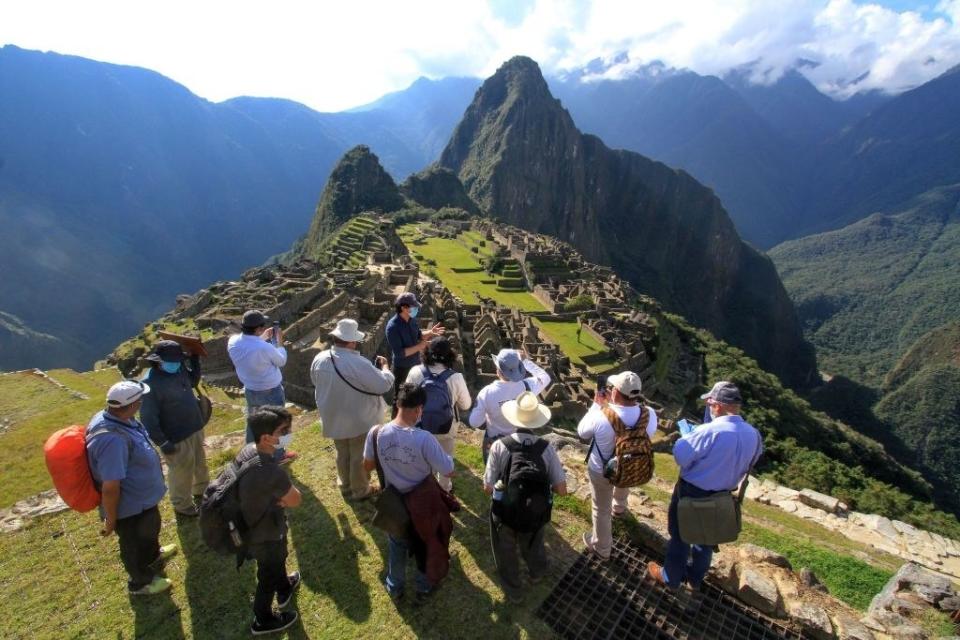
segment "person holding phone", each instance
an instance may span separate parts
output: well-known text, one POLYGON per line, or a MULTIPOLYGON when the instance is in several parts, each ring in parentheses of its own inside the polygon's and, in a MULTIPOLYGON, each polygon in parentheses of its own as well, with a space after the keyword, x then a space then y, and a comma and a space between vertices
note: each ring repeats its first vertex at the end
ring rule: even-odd
MULTIPOLYGON (((284 406, 285 398, 281 368, 287 363, 287 352, 283 346, 282 335, 278 324, 268 328, 270 319, 260 311, 248 310, 243 314, 241 322, 241 333, 231 336, 228 342, 228 354, 234 366, 238 377, 244 388, 248 416, 258 407, 267 405, 284 406)), ((285 451, 283 447, 277 447, 274 452, 278 462, 284 464, 291 462, 298 456, 295 452, 285 451)), ((246 443, 253 443, 253 434, 248 420, 246 432, 246 443)))
POLYGON ((344 498, 351 500, 363 500, 372 494, 368 474, 363 467, 363 450, 367 433, 373 425, 382 422, 386 408, 383 396, 394 386, 394 377, 384 357, 376 356, 375 365, 358 351, 358 347, 366 338, 366 334, 358 329, 357 320, 343 318, 329 334, 333 343, 330 348, 317 354, 311 365, 310 376, 315 388, 315 398, 324 437, 332 439, 336 448, 337 484, 344 498))

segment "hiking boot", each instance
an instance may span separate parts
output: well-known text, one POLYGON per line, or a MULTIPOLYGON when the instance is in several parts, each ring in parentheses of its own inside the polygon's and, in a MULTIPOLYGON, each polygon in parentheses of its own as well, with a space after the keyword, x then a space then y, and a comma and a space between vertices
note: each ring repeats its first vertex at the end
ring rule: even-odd
POLYGON ((661 565, 655 562, 651 561, 647 565, 647 573, 653 580, 653 581, 662 585, 667 586, 667 584, 663 574, 663 569, 661 565))
POLYGON ((172 581, 167 578, 156 576, 151 582, 136 590, 130 589, 128 591, 131 596, 154 595, 162 593, 169 590, 172 585, 172 581))
POLYGON ((589 532, 585 532, 582 537, 582 540, 588 551, 602 561, 608 561, 610 556, 609 555, 605 556, 601 555, 596 549, 594 544, 592 541, 592 534, 589 532))
POLYGON ((298 619, 298 614, 295 610, 290 612, 282 612, 267 621, 262 622, 255 620, 251 625, 250 630, 252 635, 263 635, 284 630, 296 623, 298 619))
POLYGON ((187 518, 199 517, 199 511, 195 506, 191 506, 186 509, 180 510, 175 510, 175 515, 187 518))
POLYGON ((152 562, 150 566, 159 566, 178 553, 178 548, 176 544, 169 544, 160 547, 157 558, 152 562))
POLYGON ((282 601, 278 594, 278 608, 282 609, 287 607, 292 600, 294 594, 302 582, 300 572, 296 571, 288 575, 287 577, 290 584, 290 590, 287 596, 282 601))
POLYGON ((278 462, 279 465, 285 465, 290 463, 297 459, 299 455, 298 453, 291 451, 286 451, 283 456, 278 462))

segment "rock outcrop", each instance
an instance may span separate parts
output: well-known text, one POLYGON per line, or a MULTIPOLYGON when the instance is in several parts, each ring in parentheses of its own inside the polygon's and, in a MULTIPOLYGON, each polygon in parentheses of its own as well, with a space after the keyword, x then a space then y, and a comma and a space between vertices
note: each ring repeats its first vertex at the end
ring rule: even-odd
POLYGON ((344 155, 331 173, 320 199, 308 233, 293 251, 301 257, 317 257, 325 239, 341 225, 359 213, 366 211, 385 212, 395 211, 404 207, 404 200, 397 186, 389 174, 382 167, 377 156, 366 145, 358 145, 344 155))
POLYGON ((422 171, 408 177, 400 187, 401 192, 408 198, 425 207, 438 210, 446 207, 459 208, 474 214, 479 214, 479 208, 468 195, 463 185, 454 173, 447 169, 437 166, 432 166, 422 171))
POLYGON ((457 173, 470 195, 487 214, 525 229, 550 234, 573 244, 590 261, 612 266, 642 292, 654 296, 666 306, 743 349, 793 387, 811 383, 816 369, 813 349, 803 341, 795 312, 770 260, 741 241, 715 194, 688 175, 635 153, 608 149, 598 138, 578 132, 568 112, 552 96, 535 61, 518 56, 508 61, 482 85, 438 162, 457 173))

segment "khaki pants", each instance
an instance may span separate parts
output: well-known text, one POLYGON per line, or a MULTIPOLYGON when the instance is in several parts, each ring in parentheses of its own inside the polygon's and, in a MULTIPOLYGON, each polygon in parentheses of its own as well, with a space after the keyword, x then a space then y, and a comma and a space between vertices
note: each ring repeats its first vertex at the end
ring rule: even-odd
POLYGON ((185 439, 176 443, 176 453, 164 455, 168 468, 168 479, 170 499, 175 511, 189 513, 194 510, 193 495, 202 495, 210 481, 203 447, 204 437, 203 428, 185 439))
POLYGON ((589 476, 591 487, 593 528, 591 541, 598 555, 605 557, 610 556, 612 545, 612 506, 616 505, 617 511, 626 510, 629 488, 616 488, 600 474, 589 469, 589 476))
POLYGON ((337 484, 343 494, 348 497, 358 498, 366 495, 369 489, 369 476, 363 468, 363 452, 366 433, 352 438, 334 439, 334 444, 336 449, 337 479, 337 484))
MULTIPOLYGON (((453 457, 455 448, 457 423, 455 419, 448 434, 434 435, 444 452, 453 457)), ((449 491, 452 489, 452 479, 440 474, 436 474, 439 484, 444 490, 449 491)))

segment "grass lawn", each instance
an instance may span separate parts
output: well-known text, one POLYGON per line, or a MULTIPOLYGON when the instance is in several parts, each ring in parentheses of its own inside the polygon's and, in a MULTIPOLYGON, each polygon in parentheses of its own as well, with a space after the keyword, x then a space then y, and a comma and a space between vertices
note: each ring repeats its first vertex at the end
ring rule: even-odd
MULTIPOLYGON (((290 638, 547 638, 552 634, 532 613, 550 590, 549 580, 531 589, 523 606, 506 605, 496 581, 486 522, 487 497, 482 493, 477 475, 480 464, 479 448, 466 445, 457 448, 457 495, 465 507, 455 517, 450 574, 427 606, 414 608, 411 597, 396 607, 381 588, 386 547, 385 534, 369 525, 374 510, 369 503, 345 504, 335 486, 335 452, 313 427, 296 432, 295 446, 303 458, 290 469, 305 498, 300 509, 290 510, 290 553, 287 570, 300 569, 304 581, 295 601, 302 621, 291 630, 290 638)), ((40 519, 24 530, 0 536, 0 605, 8 612, 0 622, 0 638, 247 638, 256 576, 252 562, 237 571, 231 558, 214 555, 202 546, 195 519, 175 520, 166 499, 161 504, 163 520, 161 543, 178 542, 182 551, 167 564, 166 573, 175 585, 168 595, 133 600, 125 594, 125 575, 119 560, 116 538, 101 539, 95 514, 64 513, 40 519), (43 573, 38 585, 38 567, 43 573)), ((548 541, 550 554, 571 554, 567 540, 574 540, 584 529, 583 517, 557 509, 548 541)))
MULTIPOLYGON (((14 374, 0 377, 0 410, 4 416, 13 416, 9 430, 1 435, 5 453, 0 459, 0 475, 4 480, 0 485, 0 508, 5 508, 24 498, 51 488, 52 484, 44 462, 43 445, 47 437, 58 430, 73 424, 85 425, 96 412, 104 408, 106 390, 121 377, 115 369, 110 368, 83 374, 67 369, 49 371, 49 375, 71 389, 90 396, 88 400, 79 399, 50 383, 25 374, 14 374)), ((244 429, 243 411, 230 405, 243 405, 243 400, 232 400, 220 389, 208 387, 206 392, 217 405, 212 418, 206 429, 208 436, 244 429)))
POLYGON ((492 279, 482 268, 476 255, 470 252, 466 246, 457 241, 443 238, 427 238, 425 244, 413 244, 412 239, 417 236, 417 227, 413 225, 405 225, 398 232, 412 254, 419 254, 424 258, 418 261, 424 273, 435 272, 435 276, 453 293, 468 303, 480 302, 474 292, 497 301, 501 305, 527 311, 544 311, 545 307, 530 293, 524 290, 513 292, 499 291, 495 284, 486 284, 481 281, 492 279), (480 271, 467 273, 457 273, 452 269, 480 269, 480 271), (427 260, 436 261, 436 266, 428 265, 427 260))
MULTIPOLYGON (((544 321, 535 318, 534 322, 540 330, 566 354, 574 363, 585 366, 582 360, 582 356, 591 356, 604 351, 603 347, 588 331, 583 331, 578 342, 576 333, 578 324, 576 320, 562 321, 564 322, 544 321)), ((616 365, 616 359, 607 357, 603 362, 591 367, 591 371, 604 371, 616 365)))

